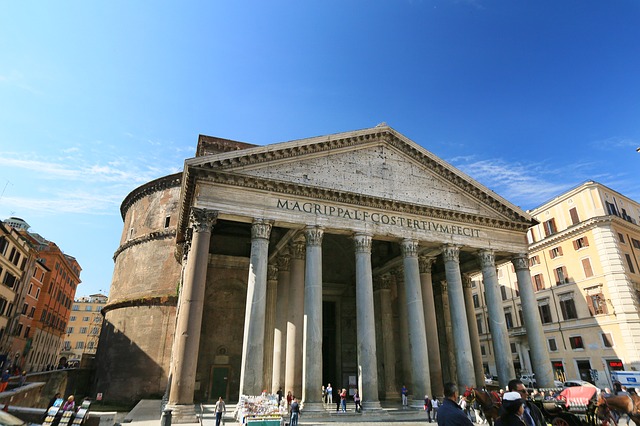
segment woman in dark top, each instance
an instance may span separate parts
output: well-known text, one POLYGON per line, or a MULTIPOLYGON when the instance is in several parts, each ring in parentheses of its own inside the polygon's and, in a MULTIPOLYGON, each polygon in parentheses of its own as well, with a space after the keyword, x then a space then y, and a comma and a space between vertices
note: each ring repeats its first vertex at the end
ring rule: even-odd
POLYGON ((502 406, 503 410, 504 410, 501 416, 494 422, 495 426, 526 426, 526 424, 522 418, 524 412, 525 400, 521 398, 520 394, 517 392, 508 392, 504 394, 502 406))

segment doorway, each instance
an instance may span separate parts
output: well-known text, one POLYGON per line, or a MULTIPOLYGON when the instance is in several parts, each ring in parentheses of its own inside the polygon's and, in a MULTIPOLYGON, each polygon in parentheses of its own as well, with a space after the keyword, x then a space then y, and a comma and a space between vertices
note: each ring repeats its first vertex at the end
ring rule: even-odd
POLYGON ((322 325, 323 333, 323 338, 322 359, 323 365, 322 370, 322 384, 333 383, 337 385, 338 381, 336 365, 337 337, 337 323, 336 302, 328 301, 323 301, 322 325))
POLYGON ((228 386, 229 380, 230 366, 219 366, 215 365, 211 367, 211 378, 210 382, 211 384, 209 395, 209 399, 215 401, 221 396, 224 400, 228 400, 228 386))

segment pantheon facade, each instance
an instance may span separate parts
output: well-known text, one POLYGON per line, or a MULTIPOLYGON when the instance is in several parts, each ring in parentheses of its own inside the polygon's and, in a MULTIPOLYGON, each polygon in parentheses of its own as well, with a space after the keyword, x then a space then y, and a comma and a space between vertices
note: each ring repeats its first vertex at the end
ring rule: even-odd
POLYGON ((454 381, 461 387, 484 385, 478 332, 471 297, 469 274, 482 273, 500 385, 515 376, 495 264, 511 261, 516 272, 533 368, 540 386, 553 386, 553 377, 532 287, 527 254, 526 231, 535 221, 526 213, 385 124, 368 129, 260 146, 200 135, 195 157, 186 160, 183 172, 152 181, 132 191, 122 203, 123 235, 114 256, 115 268, 99 349, 96 389, 106 400, 123 401, 166 395, 177 419, 191 417, 195 401, 238 400, 239 396, 282 390, 301 397, 305 411, 321 410, 321 385, 360 390, 366 409, 380 408, 380 401, 400 399, 400 387, 408 386, 411 404, 421 406, 424 395, 442 395, 443 382, 454 381))

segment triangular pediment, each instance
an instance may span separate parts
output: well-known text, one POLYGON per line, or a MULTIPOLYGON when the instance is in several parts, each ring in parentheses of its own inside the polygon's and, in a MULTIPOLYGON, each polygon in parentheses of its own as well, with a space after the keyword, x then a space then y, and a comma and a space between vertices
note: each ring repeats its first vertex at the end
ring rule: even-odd
POLYGON ((506 201, 471 178, 386 125, 369 129, 263 146, 187 160, 186 167, 224 174, 226 182, 246 179, 283 185, 312 189, 317 195, 326 190, 334 194, 344 194, 353 201, 353 194, 372 200, 378 199, 403 205, 457 213, 494 220, 523 223, 529 223, 531 219, 524 211, 506 201))

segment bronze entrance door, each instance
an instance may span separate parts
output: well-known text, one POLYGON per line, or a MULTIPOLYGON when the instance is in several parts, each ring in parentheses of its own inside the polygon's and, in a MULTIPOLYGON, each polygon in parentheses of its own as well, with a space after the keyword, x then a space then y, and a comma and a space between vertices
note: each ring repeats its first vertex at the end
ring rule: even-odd
POLYGON ((230 367, 228 366, 217 366, 213 365, 211 369, 211 386, 209 396, 210 400, 217 401, 220 396, 227 402, 228 396, 228 387, 230 367))

